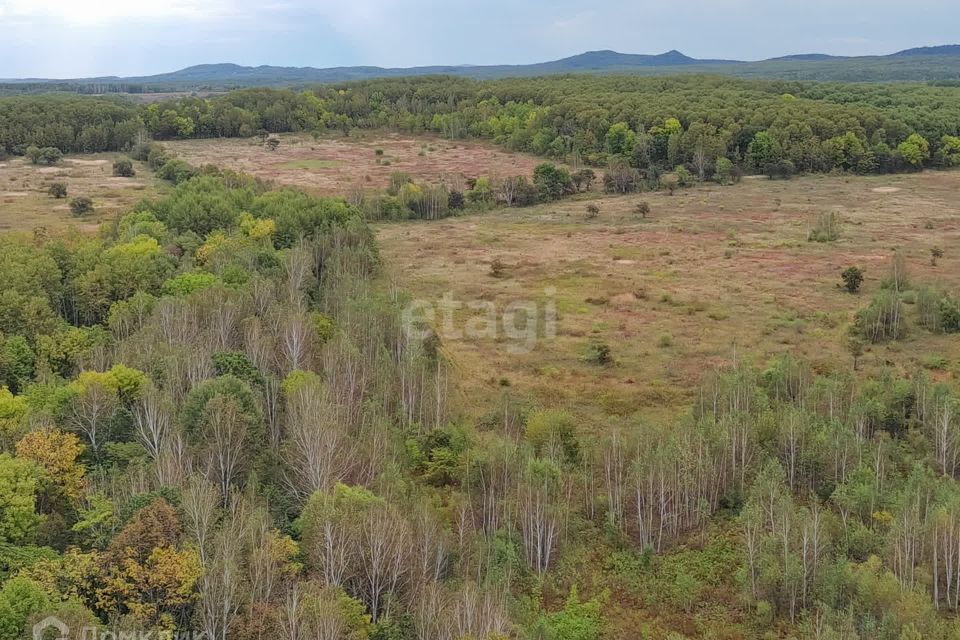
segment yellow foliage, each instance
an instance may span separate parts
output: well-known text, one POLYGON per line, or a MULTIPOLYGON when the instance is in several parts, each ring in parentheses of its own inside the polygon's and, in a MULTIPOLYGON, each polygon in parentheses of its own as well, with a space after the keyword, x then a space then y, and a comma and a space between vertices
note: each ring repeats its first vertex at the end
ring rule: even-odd
POLYGON ((62 492, 66 497, 73 501, 79 500, 83 494, 85 468, 76 462, 84 449, 76 435, 55 430, 37 430, 27 434, 16 444, 16 452, 19 457, 30 459, 35 462, 45 471, 47 476, 62 492))

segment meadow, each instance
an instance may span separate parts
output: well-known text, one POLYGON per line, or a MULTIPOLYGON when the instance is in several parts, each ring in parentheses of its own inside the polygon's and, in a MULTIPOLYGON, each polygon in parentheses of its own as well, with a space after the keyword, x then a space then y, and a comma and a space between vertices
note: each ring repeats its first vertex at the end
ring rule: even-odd
POLYGON ((100 153, 68 156, 54 166, 34 166, 26 158, 12 157, 0 161, 0 230, 30 231, 37 227, 57 227, 72 225, 87 231, 95 230, 99 223, 111 220, 121 214, 127 213, 138 200, 156 195, 165 189, 164 183, 153 176, 143 163, 134 163, 136 172, 135 177, 118 177, 113 175, 112 162, 126 155, 117 153, 100 153), (78 218, 71 215, 69 201, 78 195, 93 199, 94 209, 93 214, 78 218), (67 197, 59 199, 49 196, 50 185, 58 182, 67 186, 67 197))
POLYGON ((244 172, 283 186, 291 186, 322 195, 343 195, 357 188, 374 192, 386 190, 393 172, 405 172, 427 183, 463 181, 463 177, 486 176, 500 178, 516 175, 530 175, 539 161, 532 155, 507 152, 488 142, 451 140, 435 136, 418 136, 358 131, 350 137, 330 133, 315 139, 306 134, 283 134, 276 136, 280 143, 274 151, 255 140, 241 139, 212 139, 176 140, 163 143, 174 153, 196 166, 211 164, 244 172))
MULTIPOLYGON (((411 222, 379 225, 378 237, 390 276, 413 297, 436 301, 449 292, 459 301, 493 301, 499 310, 516 300, 545 300, 547 288, 554 288, 559 318, 557 338, 540 340, 530 353, 514 353, 509 339, 444 341, 444 351, 457 366, 463 400, 474 413, 484 413, 509 384, 510 392, 542 406, 560 406, 573 410, 599 431, 610 416, 637 412, 647 418, 675 418, 689 409, 705 374, 739 360, 761 366, 787 351, 807 361, 821 374, 853 369, 845 338, 854 313, 865 305, 888 277, 895 248, 907 257, 912 281, 960 289, 960 256, 954 250, 960 231, 955 195, 960 187, 960 172, 928 173, 877 177, 812 176, 784 182, 749 178, 734 186, 709 185, 685 190, 616 196, 593 193, 525 209, 503 209, 431 223, 411 222), (819 213, 837 212, 842 220, 840 238, 833 242, 810 242, 807 237, 819 213), (861 293, 851 295, 841 288, 840 272, 853 265, 865 270, 861 293), (596 341, 609 344, 613 364, 599 367, 586 361, 584 355, 596 341), (651 212, 645 218, 634 210, 639 202, 648 202, 651 212), (931 249, 943 247, 945 256, 932 264, 931 249), (494 260, 503 266, 499 278, 490 274, 494 260), (584 212, 591 203, 600 209, 594 219, 584 212)), ((877 373, 892 364, 904 374, 929 365, 940 378, 960 376, 960 345, 954 337, 916 329, 904 340, 869 347, 860 364, 865 373, 877 373)), ((465 323, 474 312, 459 310, 458 323, 465 323)))

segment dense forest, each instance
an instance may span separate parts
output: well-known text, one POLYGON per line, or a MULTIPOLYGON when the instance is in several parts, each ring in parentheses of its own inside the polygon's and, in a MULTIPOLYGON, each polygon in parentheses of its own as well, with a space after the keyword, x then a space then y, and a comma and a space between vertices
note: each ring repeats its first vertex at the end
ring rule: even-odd
POLYGON ((485 81, 439 77, 376 80, 298 91, 247 88, 211 98, 184 97, 137 107, 114 100, 77 97, 20 97, 0 99, 0 146, 8 153, 23 153, 28 145, 57 147, 64 152, 126 149, 142 138, 243 137, 291 131, 317 132, 386 128, 409 132, 432 132, 452 138, 488 138, 511 149, 597 167, 625 164, 648 175, 683 166, 701 179, 714 175, 718 160, 726 159, 745 172, 769 172, 779 175, 840 170, 862 173, 908 171, 930 166, 944 167, 960 164, 960 88, 919 85, 849 85, 770 81, 751 81, 717 77, 646 78, 607 76, 573 76, 485 81))

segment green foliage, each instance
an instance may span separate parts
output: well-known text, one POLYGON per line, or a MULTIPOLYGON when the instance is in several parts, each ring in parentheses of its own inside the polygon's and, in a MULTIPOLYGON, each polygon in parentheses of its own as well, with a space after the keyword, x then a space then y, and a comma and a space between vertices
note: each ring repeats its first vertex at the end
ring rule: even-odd
POLYGON ((252 385, 262 384, 263 380, 260 372, 246 354, 241 352, 215 352, 212 357, 215 372, 218 377, 230 375, 245 381, 252 385))
POLYGON ((601 366, 606 366, 613 363, 613 359, 610 346, 604 342, 595 342, 590 343, 584 355, 584 361, 601 366))
POLYGON ((132 162, 129 158, 121 158, 114 161, 113 166, 113 175, 120 177, 132 177, 137 175, 132 162))
POLYGON ((49 598, 40 585, 26 578, 16 577, 5 582, 0 590, 0 640, 17 640, 23 637, 26 631, 27 623, 34 614, 45 610, 50 604, 49 598))
POLYGON ((74 216, 84 216, 93 213, 94 209, 94 204, 91 198, 84 196, 78 196, 70 201, 69 206, 71 211, 74 216))
POLYGON ((217 285, 219 280, 214 274, 203 271, 194 271, 178 275, 165 281, 160 289, 164 295, 179 296, 187 296, 196 292, 211 288, 217 285))
POLYGON ((574 192, 573 182, 568 171, 564 168, 548 163, 543 163, 534 168, 533 183, 537 188, 541 199, 545 201, 557 200, 566 195, 574 192))
POLYGON ((40 469, 31 461, 13 457, 3 452, 0 456, 0 543, 22 543, 30 540, 44 519, 36 510, 36 496, 44 480, 40 469))
POLYGON ((49 165, 57 164, 63 157, 61 150, 55 147, 49 147, 39 148, 35 146, 31 146, 26 149, 25 154, 32 164, 49 165))
POLYGON ((821 212, 818 216, 808 235, 808 241, 815 242, 832 242, 838 240, 841 234, 841 219, 839 213, 832 211, 828 213, 821 212))
POLYGON ((187 435, 196 441, 204 438, 204 431, 203 427, 207 408, 211 401, 218 397, 230 399, 237 403, 243 415, 250 421, 253 428, 258 428, 262 421, 262 415, 254 394, 248 383, 233 375, 227 374, 201 383, 193 388, 187 398, 181 411, 181 421, 187 435))
POLYGON ((897 146, 897 154, 904 162, 913 167, 917 168, 921 168, 926 161, 930 158, 930 146, 928 141, 920 135, 914 133, 897 146))
POLYGON ((605 621, 600 611, 607 596, 603 594, 584 602, 580 600, 575 586, 571 590, 562 610, 558 612, 543 614, 537 622, 537 627, 542 637, 551 640, 599 640, 602 636, 605 626, 605 621))
POLYGON ((862 283, 864 279, 864 275, 863 270, 855 266, 849 267, 840 274, 844 284, 844 288, 851 294, 859 292, 862 283))
POLYGON ((64 183, 60 182, 55 182, 50 185, 48 190, 48 194, 52 197, 57 199, 61 199, 67 197, 67 187, 64 183))
POLYGON ((574 462, 580 458, 580 447, 576 433, 576 422, 573 416, 566 412, 555 410, 545 410, 532 413, 526 420, 524 433, 526 441, 530 444, 537 455, 543 455, 550 451, 556 450, 562 454, 562 458, 569 462, 574 462))
POLYGON ((876 295, 868 307, 857 312, 854 323, 858 333, 865 339, 872 343, 879 343, 902 338, 905 334, 907 327, 900 294, 890 290, 883 290, 876 295))

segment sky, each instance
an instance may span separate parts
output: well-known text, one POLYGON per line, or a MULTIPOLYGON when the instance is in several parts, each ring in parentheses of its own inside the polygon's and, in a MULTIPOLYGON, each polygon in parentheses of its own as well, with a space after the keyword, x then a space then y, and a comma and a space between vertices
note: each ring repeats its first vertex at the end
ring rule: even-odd
POLYGON ((952 44, 959 41, 960 5, 956 0, 601 0, 487 0, 470 2, 455 0, 0 0, 0 78, 69 78, 111 75, 133 76, 167 72, 195 64, 229 62, 240 64, 325 67, 361 65, 396 67, 437 64, 520 64, 550 60, 591 50, 611 49, 626 53, 661 53, 675 48, 693 57, 754 60, 799 53, 850 55, 884 54, 917 46, 952 44))

